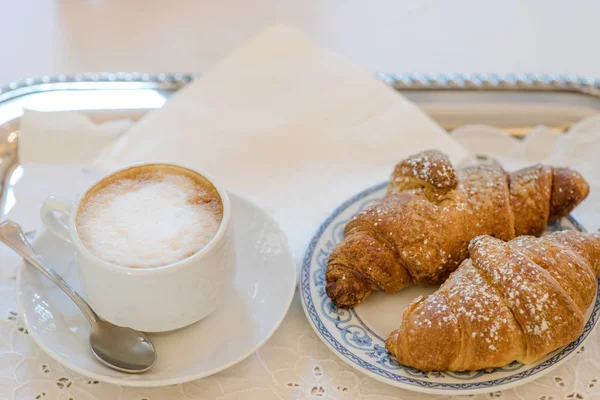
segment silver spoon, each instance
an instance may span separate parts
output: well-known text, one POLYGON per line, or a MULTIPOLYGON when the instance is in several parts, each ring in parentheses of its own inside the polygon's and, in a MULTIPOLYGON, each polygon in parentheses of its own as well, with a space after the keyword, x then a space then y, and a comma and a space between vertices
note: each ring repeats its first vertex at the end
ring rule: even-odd
POLYGON ((151 341, 144 333, 128 328, 117 326, 101 319, 81 297, 48 265, 36 254, 19 225, 13 221, 7 220, 0 223, 0 240, 6 244, 65 292, 77 305, 91 324, 90 344, 92 351, 96 358, 109 367, 127 373, 144 373, 153 367, 156 361, 156 351, 151 341))

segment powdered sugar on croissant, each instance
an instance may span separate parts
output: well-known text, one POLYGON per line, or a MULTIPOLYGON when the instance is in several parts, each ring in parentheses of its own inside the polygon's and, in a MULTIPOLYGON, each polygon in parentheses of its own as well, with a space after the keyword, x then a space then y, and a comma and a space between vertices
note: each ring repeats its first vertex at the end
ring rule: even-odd
POLYGON ((374 289, 392 293, 412 284, 441 284, 468 255, 468 243, 475 236, 487 234, 507 241, 519 235, 539 235, 543 233, 548 221, 566 215, 588 195, 589 187, 581 175, 572 170, 539 165, 523 169, 510 174, 496 164, 476 166, 455 170, 447 157, 438 151, 427 151, 408 158, 397 165, 390 179, 387 195, 352 218, 345 228, 343 241, 335 248, 329 258, 326 273, 327 284, 326 291, 334 304, 343 308, 353 307, 363 301, 374 289))
POLYGON ((416 299, 403 313, 399 329, 391 333, 385 346, 402 364, 425 370, 470 370, 503 366, 514 360, 529 363, 576 339, 583 331, 584 313, 593 301, 597 287, 596 278, 600 273, 600 236, 566 231, 537 238, 525 235, 507 243, 489 236, 481 236, 474 239, 469 246, 470 258, 464 261, 461 265, 435 293, 425 298, 416 299))

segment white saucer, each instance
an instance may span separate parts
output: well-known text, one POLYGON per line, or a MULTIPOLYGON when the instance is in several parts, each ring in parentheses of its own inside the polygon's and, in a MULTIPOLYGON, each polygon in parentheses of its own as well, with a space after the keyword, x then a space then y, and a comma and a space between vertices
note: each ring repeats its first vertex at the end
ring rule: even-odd
MULTIPOLYGON (((70 299, 32 267, 24 265, 20 270, 17 282, 17 299, 19 310, 28 331, 42 349, 59 362, 76 372, 97 380, 126 386, 149 387, 176 384, 212 375, 239 362, 253 353, 272 335, 282 321, 292 301, 296 282, 295 262, 283 233, 276 222, 253 204, 235 195, 230 195, 233 213, 238 265, 238 274, 232 294, 220 308, 203 320, 191 326, 172 332, 150 335, 158 354, 158 362, 151 371, 140 375, 132 375, 112 370, 99 363, 92 354, 88 344, 89 328, 88 322, 70 299)), ((77 267, 71 246, 48 232, 42 232, 34 242, 34 247, 53 268, 70 284, 79 291, 79 284, 76 274, 77 267)), ((106 295, 110 297, 110 287, 106 287, 106 295)))

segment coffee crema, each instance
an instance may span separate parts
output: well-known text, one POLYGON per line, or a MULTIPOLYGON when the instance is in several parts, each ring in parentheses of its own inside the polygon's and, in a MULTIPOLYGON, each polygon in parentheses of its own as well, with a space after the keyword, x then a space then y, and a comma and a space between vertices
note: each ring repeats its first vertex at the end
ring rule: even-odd
POLYGON ((187 258, 201 250, 215 235, 221 223, 223 211, 222 201, 214 186, 202 176, 184 168, 170 165, 152 164, 120 171, 102 180, 87 193, 80 203, 76 220, 78 235, 85 247, 98 258, 117 265, 135 268, 151 268, 169 265, 187 258))

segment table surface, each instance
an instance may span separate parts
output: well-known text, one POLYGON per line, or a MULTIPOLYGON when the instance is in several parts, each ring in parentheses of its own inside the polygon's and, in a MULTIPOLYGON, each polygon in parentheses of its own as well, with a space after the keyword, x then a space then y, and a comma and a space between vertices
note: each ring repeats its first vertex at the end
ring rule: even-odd
POLYGON ((2 52, 0 84, 30 76, 91 71, 198 72, 204 71, 254 33, 271 24, 280 22, 301 30, 320 44, 334 50, 370 71, 403 72, 553 72, 600 76, 600 53, 595 50, 600 31, 596 18, 600 11, 600 2, 587 0, 565 3, 558 0, 511 0, 484 2, 477 0, 379 0, 368 2, 357 0, 259 0, 247 1, 225 0, 184 0, 168 3, 158 0, 32 0, 26 1, 0 0, 0 48, 2 52))

